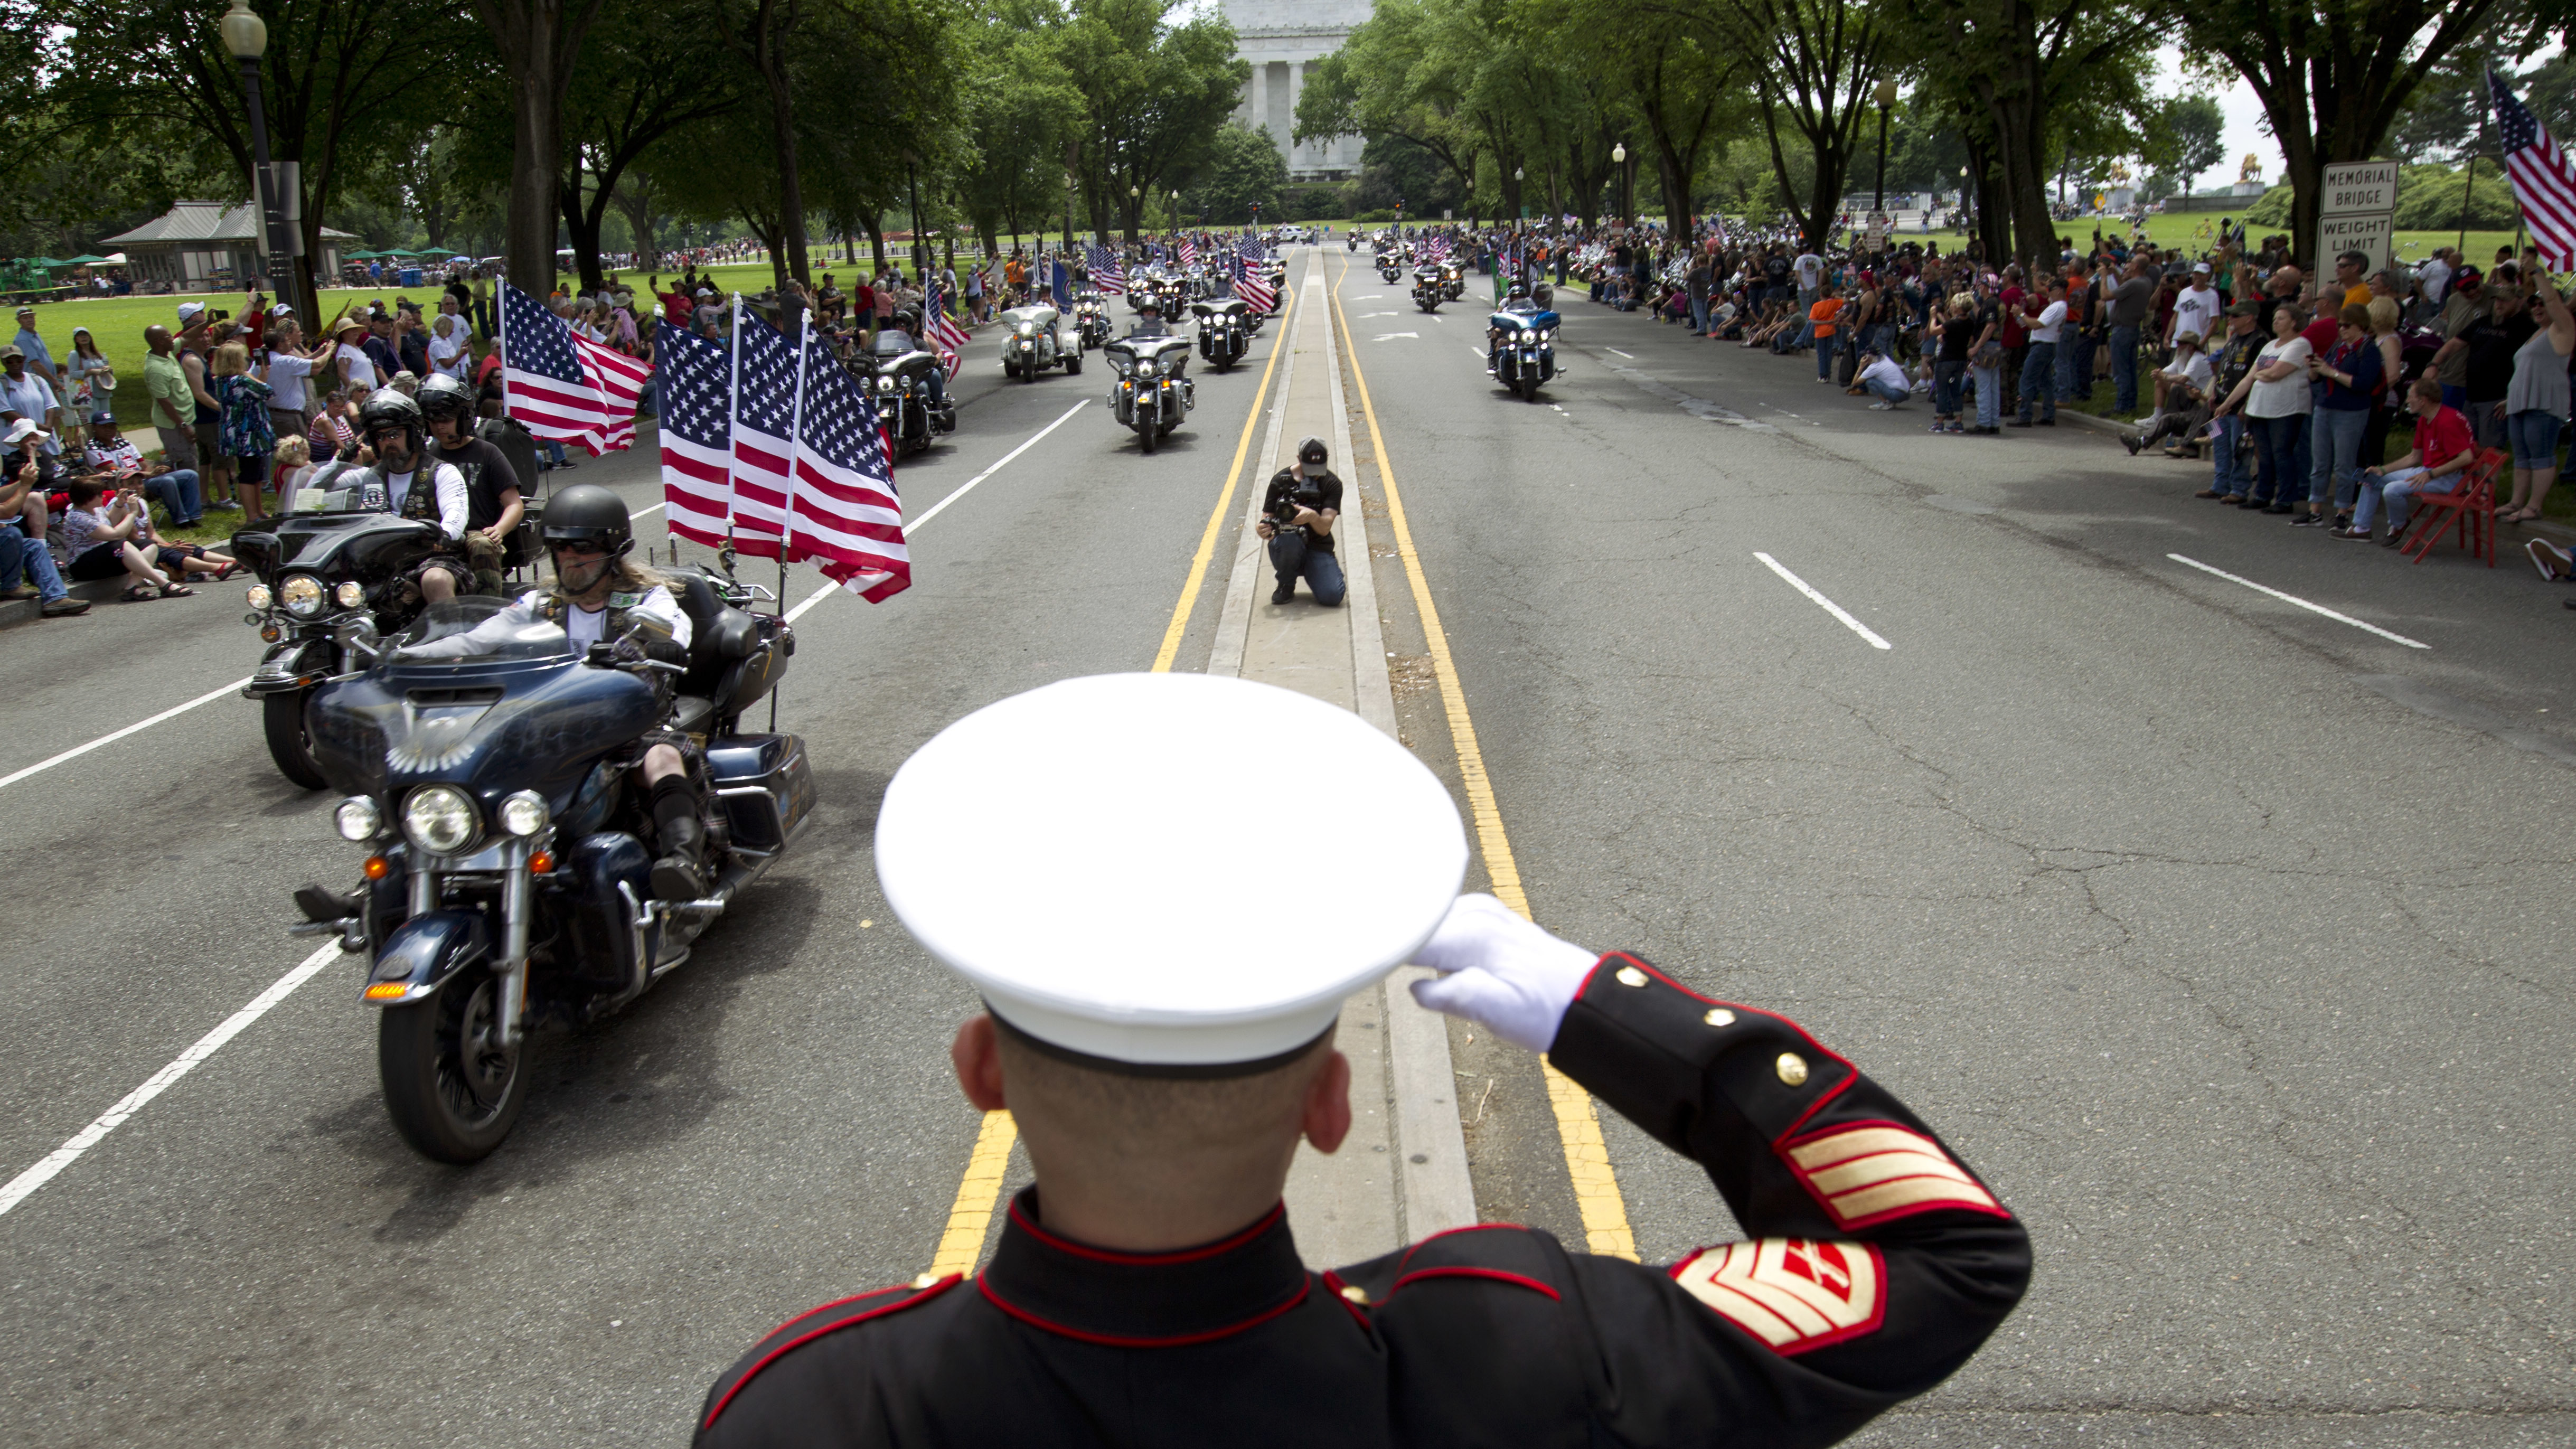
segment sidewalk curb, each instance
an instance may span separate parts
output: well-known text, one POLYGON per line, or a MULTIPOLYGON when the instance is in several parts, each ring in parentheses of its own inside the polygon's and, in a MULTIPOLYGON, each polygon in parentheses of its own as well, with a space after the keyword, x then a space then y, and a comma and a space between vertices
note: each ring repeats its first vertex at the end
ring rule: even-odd
MULTIPOLYGON (((129 581, 121 575, 115 579, 72 583, 66 585, 69 597, 91 601, 94 605, 116 600, 129 581)), ((0 602, 0 630, 43 621, 40 599, 29 599, 0 602)))

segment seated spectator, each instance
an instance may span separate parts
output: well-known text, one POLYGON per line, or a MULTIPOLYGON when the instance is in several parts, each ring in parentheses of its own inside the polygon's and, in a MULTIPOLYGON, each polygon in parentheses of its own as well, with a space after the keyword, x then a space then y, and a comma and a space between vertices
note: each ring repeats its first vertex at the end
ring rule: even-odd
POLYGON ((195 544, 174 543, 162 535, 151 518, 148 505, 130 490, 115 492, 113 479, 95 478, 102 486, 103 494, 113 499, 107 514, 108 523, 119 524, 132 517, 135 529, 134 543, 163 575, 174 578, 195 574, 217 582, 233 575, 241 566, 228 555, 195 544))
POLYGON ((1862 353, 1856 382, 1877 399, 1870 404, 1871 410, 1893 410, 1903 405, 1910 396, 1910 383, 1902 366, 1885 353, 1873 348, 1862 353))
POLYGON ((2449 493, 2458 487, 2463 474, 2477 456, 2467 420, 2456 410, 2443 404, 2441 383, 2429 372, 2418 377, 2407 395, 2408 407, 2417 417, 2414 447, 2393 465, 2364 467, 2359 481, 2357 505, 2351 526, 2330 531, 2333 538, 2367 542, 2371 537, 2374 518, 2384 504, 2390 525, 2382 546, 2395 546, 2403 536, 2410 498, 2419 493, 2449 493))
MULTIPOLYGON (((77 616, 89 610, 89 601, 70 598, 45 543, 47 527, 46 496, 40 487, 41 459, 29 448, 12 457, 7 474, 0 474, 0 601, 39 597, 42 618, 77 616)), ((23 420, 11 430, 22 442, 35 431, 32 423, 23 420)))
POLYGON ((52 541, 65 577, 75 582, 102 581, 124 575, 134 580, 120 597, 126 603, 187 596, 196 592, 164 576, 133 540, 138 530, 138 512, 128 509, 113 523, 99 504, 104 487, 95 476, 87 475, 69 480, 70 505, 55 526, 52 541))
POLYGON ((2174 358, 2153 375, 2153 411, 2142 427, 2151 433, 2156 432, 2162 416, 2168 410, 2168 392, 2182 383, 2195 398, 2205 400, 2211 388, 2212 365, 2205 353, 2199 333, 2186 329, 2174 335, 2174 358))
POLYGON ((139 483, 149 498, 162 504, 173 529, 199 526, 204 512, 200 480, 194 470, 169 468, 166 464, 148 464, 130 441, 123 438, 112 413, 100 410, 89 419, 89 439, 82 456, 91 470, 108 474, 112 484, 139 483))

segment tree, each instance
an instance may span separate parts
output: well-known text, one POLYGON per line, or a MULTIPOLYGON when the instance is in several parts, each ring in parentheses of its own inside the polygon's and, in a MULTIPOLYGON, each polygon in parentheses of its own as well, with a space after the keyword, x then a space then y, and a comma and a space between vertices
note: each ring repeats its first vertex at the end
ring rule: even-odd
POLYGON ((694 24, 674 24, 670 7, 620 0, 616 8, 605 11, 563 104, 563 124, 570 154, 559 185, 559 205, 581 286, 588 291, 604 283, 600 241, 603 220, 630 168, 662 137, 686 125, 737 116, 747 98, 746 78, 737 66, 708 62, 694 24))
POLYGON ((1136 241, 1143 199, 1166 192, 1204 157, 1250 74, 1248 63, 1234 58, 1235 32, 1219 11, 1206 9, 1175 25, 1174 19, 1192 9, 1187 0, 1075 0, 1058 54, 1075 91, 1084 99, 1085 124, 1073 156, 1091 214, 1118 213, 1130 243, 1136 241))
MULTIPOLYGON (((2205 0, 2178 12, 2192 50, 2217 58, 2244 78, 2262 103, 2272 134, 2283 150, 2293 192, 2290 233, 2297 258, 2313 260, 2325 166, 2376 157, 2419 84, 2494 15, 2501 0, 2205 0)), ((2536 49, 2541 29, 2534 21, 2520 39, 2536 49)))
POLYGON ((1765 135, 1777 175, 1807 249, 1821 252, 1835 222, 1861 130, 1870 110, 1866 98, 1886 69, 1892 38, 1865 0, 1714 0, 1711 6, 1681 13, 1700 19, 1712 44, 1724 44, 1734 35, 1758 36, 1759 58, 1753 65, 1765 135), (1805 206, 1799 206, 1781 143, 1784 124, 1802 138, 1813 161, 1805 206))
POLYGON ((2226 155, 2223 141, 2224 117, 2218 102, 2206 96, 2185 96, 2169 99, 2158 112, 2150 132, 2160 141, 2159 167, 2180 178, 2180 190, 2187 195, 2198 178, 2222 163, 2226 155))
POLYGON ((1219 225, 1239 225, 1251 220, 1256 207, 1269 210, 1276 219, 1276 202, 1289 181, 1285 158, 1266 128, 1257 129, 1231 122, 1220 129, 1208 153, 1184 189, 1183 211, 1219 225))
POLYGON ((963 28, 970 39, 964 51, 982 62, 966 88, 964 125, 970 156, 958 172, 955 189, 963 213, 990 253, 1000 235, 1022 233, 1024 221, 1044 219, 1062 197, 1072 149, 1083 131, 1084 100, 1057 54, 1067 17, 1053 0, 1014 0, 989 10, 963 28))
MULTIPOLYGON (((555 240, 564 152, 563 99, 572 86, 586 37, 603 0, 473 0, 473 7, 499 51, 507 75, 514 142, 508 194, 506 255, 509 278, 522 288, 542 296, 552 290, 555 273, 555 240)), ((452 65, 455 51, 420 44, 419 37, 386 20, 380 8, 369 7, 369 14, 388 43, 398 44, 430 66, 452 65)), ((399 103, 406 98, 399 88, 387 99, 399 103)), ((347 3, 343 0, 314 0, 318 3, 347 3)))
MULTIPOLYGON (((1371 145, 1393 139, 1435 159, 1455 177, 1460 193, 1472 203, 1476 194, 1479 162, 1488 145, 1484 130, 1468 112, 1469 76, 1460 69, 1460 48, 1446 32, 1455 31, 1454 7, 1445 0, 1379 0, 1368 21, 1353 29, 1340 51, 1311 67, 1297 107, 1293 141, 1359 134, 1371 145)), ((1504 195, 1507 209, 1517 207, 1517 182, 1510 182, 1504 195)), ((1497 157, 1498 171, 1507 179, 1514 164, 1497 157)))

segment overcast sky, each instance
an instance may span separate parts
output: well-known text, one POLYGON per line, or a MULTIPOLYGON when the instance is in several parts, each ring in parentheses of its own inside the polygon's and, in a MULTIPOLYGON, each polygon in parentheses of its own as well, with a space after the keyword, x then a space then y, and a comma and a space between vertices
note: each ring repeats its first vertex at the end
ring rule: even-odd
MULTIPOLYGON (((2219 166, 2192 180, 2191 191, 2220 190, 2236 181, 2243 158, 2250 153, 2262 157, 2262 178, 2268 183, 2279 179, 2286 169, 2286 160, 2279 146, 2263 127, 2263 110, 2251 87, 2240 77, 2234 77, 2230 85, 2215 96, 2226 119, 2222 142, 2225 157, 2219 166)), ((2206 92, 2199 82, 2186 82, 2180 69, 2180 50, 2169 46, 2156 51, 2159 70, 2158 92, 2170 96, 2206 92)))

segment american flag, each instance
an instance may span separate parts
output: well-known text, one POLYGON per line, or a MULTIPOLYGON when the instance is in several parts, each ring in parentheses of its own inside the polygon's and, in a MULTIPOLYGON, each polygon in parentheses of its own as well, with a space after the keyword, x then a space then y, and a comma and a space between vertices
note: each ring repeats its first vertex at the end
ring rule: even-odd
POLYGON ((817 340, 805 342, 803 397, 798 422, 791 554, 813 559, 822 573, 873 603, 909 587, 910 570, 899 502, 885 442, 873 403, 850 370, 831 356, 817 340))
POLYGON ((1091 284, 1104 295, 1122 295, 1127 289, 1121 256, 1106 246, 1092 245, 1088 249, 1091 284))
POLYGON ((731 459, 731 360, 728 348, 663 321, 657 322, 654 351, 662 383, 660 444, 669 531, 703 545, 717 548, 726 540, 732 506, 731 459))
POLYGON ((1248 262, 1238 259, 1235 266, 1236 276, 1233 289, 1236 296, 1245 301, 1255 312, 1267 314, 1276 308, 1276 293, 1248 262))
POLYGON ((790 487, 789 461, 800 377, 794 347, 774 326, 747 312, 739 312, 736 328, 737 365, 731 432, 733 497, 732 536, 740 553, 776 558, 785 525, 790 487))
POLYGON ((928 283, 925 302, 925 335, 940 355, 948 377, 955 378, 962 367, 962 351, 971 339, 954 317, 952 301, 935 278, 928 283))
POLYGON ((2576 176, 2565 154, 2534 115, 2515 97, 2502 78, 2490 69, 2487 75, 2498 134, 2512 188, 2544 261, 2560 271, 2576 266, 2576 176))
POLYGON ((583 338, 534 298, 505 281, 502 288, 503 379, 509 413, 538 438, 581 444, 593 457, 632 445, 637 397, 652 374, 652 365, 583 338))
POLYGON ((1197 246, 1185 236, 1179 243, 1178 256, 1183 267, 1195 266, 1198 256, 1197 246))

